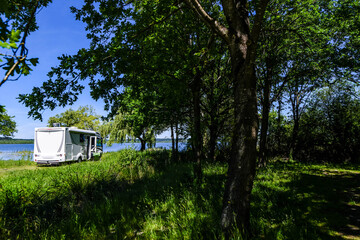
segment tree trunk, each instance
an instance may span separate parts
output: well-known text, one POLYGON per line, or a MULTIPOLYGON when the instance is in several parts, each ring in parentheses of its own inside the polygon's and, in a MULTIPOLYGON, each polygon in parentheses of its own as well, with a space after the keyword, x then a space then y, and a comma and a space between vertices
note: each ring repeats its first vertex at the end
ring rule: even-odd
POLYGON ((193 106, 194 115, 193 118, 193 129, 192 138, 194 150, 194 173, 195 177, 197 180, 201 180, 202 176, 202 168, 201 164, 202 152, 202 147, 201 124, 201 115, 200 100, 201 94, 200 96, 201 82, 201 76, 199 72, 198 71, 194 77, 192 86, 193 106))
POLYGON ((281 148, 282 132, 281 120, 281 116, 282 104, 281 99, 279 96, 278 105, 278 124, 277 139, 277 143, 278 147, 277 151, 278 153, 276 154, 283 153, 281 148))
POLYGON ((175 127, 175 131, 176 137, 175 141, 176 145, 175 143, 176 149, 177 154, 179 150, 178 146, 179 144, 179 133, 178 124, 176 124, 175 127))
POLYGON ((250 234, 250 198, 255 174, 256 158, 256 148, 258 124, 256 85, 256 78, 254 72, 254 58, 256 46, 249 43, 248 35, 242 35, 240 39, 235 39, 233 44, 230 44, 230 53, 232 64, 234 88, 234 100, 235 126, 232 138, 232 156, 230 160, 223 202, 223 209, 221 219, 221 225, 227 234, 235 224, 245 234, 250 234))
POLYGON ((223 209, 221 217, 221 223, 222 227, 227 235, 231 230, 232 226, 236 224, 240 231, 250 233, 250 197, 252 189, 255 172, 256 158, 256 145, 258 125, 257 106, 256 81, 254 70, 256 55, 257 42, 261 31, 261 27, 266 8, 270 0, 261 0, 257 1, 256 12, 252 26, 250 39, 249 5, 247 0, 242 1, 224 0, 221 1, 222 8, 227 21, 227 26, 223 25, 208 14, 198 0, 186 0, 189 6, 198 16, 203 22, 225 41, 229 49, 232 67, 232 75, 234 90, 234 109, 235 125, 232 140, 232 156, 229 162, 229 166, 223 201, 223 209))
POLYGON ((293 127, 291 140, 289 149, 289 153, 292 158, 296 153, 297 138, 299 130, 299 123, 300 119, 299 118, 298 107, 297 105, 295 112, 296 112, 293 119, 294 121, 294 123, 293 127))
POLYGON ((171 135, 172 147, 172 151, 171 156, 173 157, 171 157, 173 161, 175 158, 175 145, 174 130, 173 123, 171 123, 171 135))
POLYGON ((210 161, 214 161, 215 159, 216 141, 217 139, 215 126, 212 126, 212 124, 209 128, 210 132, 209 149, 209 159, 210 161))
POLYGON ((140 151, 144 151, 146 147, 146 141, 141 138, 139 138, 141 143, 141 147, 140 151))
POLYGON ((144 137, 139 136, 138 139, 140 140, 141 146, 141 147, 140 151, 144 151, 146 147, 145 133, 143 132, 142 136, 144 137))
POLYGON ((270 79, 267 78, 265 79, 264 92, 263 100, 262 113, 260 139, 259 161, 259 166, 265 166, 267 161, 268 154, 267 149, 267 135, 269 123, 270 103, 270 92, 271 88, 270 79))
POLYGON ((211 162, 215 160, 215 153, 217 137, 218 121, 216 120, 217 118, 217 110, 218 106, 216 105, 219 103, 215 103, 214 94, 214 86, 215 84, 214 79, 210 87, 210 93, 208 97, 209 98, 210 108, 210 119, 209 132, 210 137, 209 142, 209 153, 208 158, 211 162))
POLYGON ((296 143, 298 134, 300 117, 299 109, 300 107, 300 102, 299 97, 300 99, 298 87, 298 82, 296 81, 294 98, 292 100, 292 105, 293 119, 294 123, 292 133, 291 140, 289 146, 289 153, 290 157, 293 157, 293 155, 296 155, 296 143))
POLYGON ((176 122, 175 129, 176 138, 175 141, 175 154, 176 152, 175 160, 178 161, 178 153, 179 149, 178 147, 179 143, 178 132, 178 125, 176 122))

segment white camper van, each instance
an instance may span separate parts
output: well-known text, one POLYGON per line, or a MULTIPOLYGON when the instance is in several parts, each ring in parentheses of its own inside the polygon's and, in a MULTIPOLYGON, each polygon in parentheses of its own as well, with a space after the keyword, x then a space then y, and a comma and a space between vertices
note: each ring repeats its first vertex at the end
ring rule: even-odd
POLYGON ((35 128, 34 145, 34 161, 38 164, 57 165, 64 162, 73 161, 93 160, 100 159, 103 151, 103 146, 102 139, 99 133, 89 130, 84 130, 73 127, 43 127, 41 128, 35 128))

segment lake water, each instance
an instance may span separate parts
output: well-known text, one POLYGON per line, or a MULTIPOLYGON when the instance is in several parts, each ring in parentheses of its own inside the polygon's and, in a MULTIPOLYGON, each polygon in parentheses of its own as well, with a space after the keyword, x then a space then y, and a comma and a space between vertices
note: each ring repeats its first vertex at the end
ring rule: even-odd
MULTIPOLYGON (((30 151, 32 152, 34 148, 34 144, 0 144, 0 160, 10 160, 8 159, 17 160, 23 158, 27 159, 32 160, 32 154, 23 155, 18 152, 23 151, 30 151)), ((141 146, 140 143, 122 143, 120 144, 114 144, 111 146, 104 145, 104 152, 108 152, 117 151, 128 148, 133 148, 139 151, 141 146)), ((171 148, 171 143, 156 143, 156 148, 172 149, 171 148)), ((179 143, 179 149, 180 151, 186 148, 186 144, 184 143, 179 143)))

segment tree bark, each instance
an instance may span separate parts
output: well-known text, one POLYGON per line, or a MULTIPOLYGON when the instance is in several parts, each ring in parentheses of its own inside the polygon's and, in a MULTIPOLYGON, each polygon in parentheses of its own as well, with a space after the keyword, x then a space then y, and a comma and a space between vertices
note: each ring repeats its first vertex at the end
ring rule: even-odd
POLYGON ((296 154, 297 136, 298 136, 299 128, 299 120, 300 122, 298 106, 296 106, 294 113, 295 114, 293 118, 294 123, 292 131, 292 135, 289 149, 289 153, 292 158, 294 154, 295 156, 296 154))
POLYGON ((267 139, 268 133, 267 135, 269 123, 270 103, 270 92, 271 88, 270 79, 266 78, 265 80, 264 89, 264 94, 262 103, 262 115, 261 122, 260 139, 259 160, 259 165, 261 166, 265 166, 267 161, 268 154, 267 147, 267 139))
POLYGON ((175 158, 175 145, 174 130, 173 123, 171 123, 171 128, 170 126, 171 130, 171 136, 172 148, 172 152, 171 156, 173 157, 171 157, 173 161, 175 158))
POLYGON ((144 140, 140 139, 141 144, 141 148, 140 151, 144 151, 146 147, 146 142, 144 140))
POLYGON ((175 157, 175 161, 178 161, 178 154, 179 150, 178 146, 179 144, 179 140, 178 135, 179 137, 178 130, 178 125, 176 122, 175 128, 175 132, 176 136, 175 141, 175 155, 176 153, 175 157))
POLYGON ((293 126, 291 140, 289 146, 289 153, 290 157, 293 157, 293 155, 296 155, 296 145, 299 128, 300 114, 299 107, 300 109, 300 95, 299 91, 298 82, 299 81, 295 80, 295 92, 293 98, 291 99, 292 103, 293 123, 294 121, 293 126))
POLYGON ((216 131, 217 127, 212 124, 216 124, 215 123, 211 123, 211 125, 209 127, 210 134, 209 145, 209 159, 210 161, 214 161, 215 160, 215 156, 216 144, 217 136, 216 131))
POLYGON ((194 173, 195 177, 198 181, 202 179, 202 168, 201 164, 202 152, 202 146, 201 123, 201 114, 200 101, 201 94, 200 96, 201 84, 201 75, 199 71, 195 74, 195 75, 193 79, 192 89, 193 105, 194 116, 193 117, 193 129, 192 138, 194 150, 194 173))
POLYGON ((257 0, 256 13, 251 31, 250 27, 248 5, 248 1, 244 0, 222 0, 221 2, 223 11, 227 21, 228 27, 224 26, 209 15, 203 8, 198 0, 185 0, 190 7, 206 25, 225 41, 229 49, 232 67, 232 76, 234 88, 234 103, 235 125, 232 140, 232 156, 229 162, 229 166, 223 201, 223 209, 221 217, 221 225, 227 235, 235 224, 240 231, 246 234, 250 233, 250 197, 252 189, 255 172, 256 158, 256 146, 258 123, 257 109, 256 78, 254 72, 256 53, 256 47, 260 32, 264 14, 269 0, 257 0))
POLYGON ((218 103, 215 102, 214 92, 214 88, 215 82, 213 78, 213 81, 210 87, 210 92, 208 96, 209 100, 210 110, 210 118, 209 133, 210 137, 208 146, 209 150, 208 158, 211 162, 215 160, 215 151, 216 147, 218 126, 217 115, 218 103))
POLYGON ((138 137, 138 139, 139 139, 141 144, 141 148, 140 151, 144 151, 146 147, 145 133, 143 133, 143 137, 138 137))
MULTIPOLYGON (((232 156, 229 163, 228 176, 226 183, 223 204, 223 209, 221 219, 221 225, 227 234, 235 224, 237 225, 244 234, 249 234, 250 230, 250 198, 255 174, 256 156, 256 147, 258 123, 257 108, 256 83, 254 72, 254 64, 249 60, 251 53, 248 51, 255 51, 247 48, 248 38, 239 49, 230 49, 232 63, 234 87, 235 87, 234 95, 235 113, 235 126, 232 141, 232 156)), ((245 40, 248 37, 244 36, 245 40)))
POLYGON ((175 143, 176 148, 176 152, 177 154, 179 150, 178 146, 179 144, 179 140, 178 135, 179 137, 178 128, 178 124, 175 125, 175 129, 176 139, 175 138, 176 142, 175 140, 176 145, 175 143))
POLYGON ((281 143, 282 137, 282 131, 281 120, 281 116, 282 104, 281 99, 279 96, 278 105, 278 121, 277 125, 278 123, 277 140, 277 146, 278 144, 277 154, 282 153, 283 153, 281 145, 283 144, 281 143))

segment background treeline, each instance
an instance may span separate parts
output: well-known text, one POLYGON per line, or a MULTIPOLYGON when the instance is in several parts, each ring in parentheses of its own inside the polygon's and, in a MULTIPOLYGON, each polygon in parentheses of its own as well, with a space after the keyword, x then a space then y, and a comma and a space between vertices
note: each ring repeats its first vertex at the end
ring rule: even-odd
POLYGON ((278 109, 274 108, 270 115, 269 120, 268 143, 267 154, 272 157, 281 156, 286 158, 291 157, 302 162, 315 161, 333 162, 335 163, 346 162, 359 163, 359 156, 360 142, 358 137, 360 132, 359 120, 360 104, 359 98, 354 93, 354 89, 345 88, 336 85, 335 89, 325 88, 312 92, 307 102, 303 107, 299 120, 297 132, 294 132, 294 120, 286 116, 278 115, 278 109))
POLYGON ((0 144, 33 144, 34 142, 34 140, 32 139, 20 139, 4 138, 0 138, 0 144))

